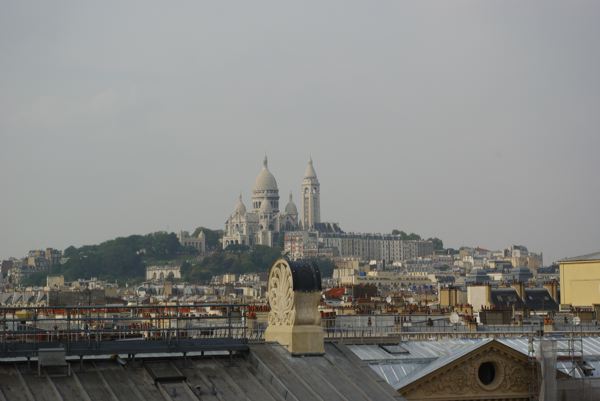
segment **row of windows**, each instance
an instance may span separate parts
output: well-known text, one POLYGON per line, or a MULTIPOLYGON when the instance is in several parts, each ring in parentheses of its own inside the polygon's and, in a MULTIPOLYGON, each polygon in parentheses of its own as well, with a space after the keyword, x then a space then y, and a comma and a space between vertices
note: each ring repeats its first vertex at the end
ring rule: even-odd
MULTIPOLYGON (((261 207, 262 203, 261 201, 257 201, 253 202, 253 207, 254 209, 258 209, 261 207)), ((271 207, 275 209, 278 209, 279 205, 278 201, 272 201, 274 200, 270 201, 271 207)))

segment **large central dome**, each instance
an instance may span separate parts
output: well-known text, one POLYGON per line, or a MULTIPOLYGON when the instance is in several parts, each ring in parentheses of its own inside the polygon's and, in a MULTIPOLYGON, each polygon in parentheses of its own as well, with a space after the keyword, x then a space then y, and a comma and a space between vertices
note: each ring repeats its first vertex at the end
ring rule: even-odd
POLYGON ((278 188, 276 180, 272 173, 269 171, 267 158, 265 157, 262 170, 261 170, 256 179, 254 189, 255 192, 260 191, 278 191, 278 188))

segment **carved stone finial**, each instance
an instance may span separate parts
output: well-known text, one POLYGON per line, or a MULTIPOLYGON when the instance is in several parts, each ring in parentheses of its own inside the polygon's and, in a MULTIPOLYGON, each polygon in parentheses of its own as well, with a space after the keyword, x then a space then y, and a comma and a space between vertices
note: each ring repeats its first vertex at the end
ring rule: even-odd
POLYGON ((269 325, 265 332, 265 340, 277 342, 286 347, 293 355, 324 354, 324 338, 318 306, 321 295, 321 279, 319 270, 315 265, 303 261, 291 262, 283 258, 276 261, 269 271, 268 292, 268 298, 271 309, 268 318, 269 325))

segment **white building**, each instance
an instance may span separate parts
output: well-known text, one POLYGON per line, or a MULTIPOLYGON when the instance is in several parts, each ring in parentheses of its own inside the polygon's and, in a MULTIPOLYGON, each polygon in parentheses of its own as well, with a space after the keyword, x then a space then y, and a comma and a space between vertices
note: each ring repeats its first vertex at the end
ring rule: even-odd
MULTIPOLYGON (((241 195, 234 210, 225 223, 225 233, 223 239, 223 249, 231 245, 243 245, 247 246, 260 245, 273 246, 280 234, 286 231, 298 230, 300 226, 298 211, 290 193, 288 203, 282 213, 279 207, 279 191, 276 179, 268 167, 268 161, 265 156, 262 168, 257 177, 252 192, 251 209, 247 210, 241 195)), ((302 190, 307 192, 309 196, 303 198, 303 216, 307 216, 305 224, 312 225, 320 221, 319 185, 311 159, 308 164, 302 186, 302 190)))
POLYGON ((364 260, 373 260, 384 261, 390 264, 394 262, 415 259, 433 255, 433 242, 426 240, 403 240, 400 236, 394 235, 346 233, 319 233, 319 245, 325 248, 334 248, 338 250, 340 257, 354 257, 364 260))
POLYGON ((188 231, 181 231, 178 235, 178 239, 181 245, 185 247, 191 247, 197 250, 199 254, 203 255, 206 250, 206 240, 205 235, 203 231, 200 232, 197 237, 190 236, 188 231))
POLYGON ((146 280, 151 281, 162 281, 167 280, 180 279, 181 275, 180 266, 148 266, 146 269, 146 280))

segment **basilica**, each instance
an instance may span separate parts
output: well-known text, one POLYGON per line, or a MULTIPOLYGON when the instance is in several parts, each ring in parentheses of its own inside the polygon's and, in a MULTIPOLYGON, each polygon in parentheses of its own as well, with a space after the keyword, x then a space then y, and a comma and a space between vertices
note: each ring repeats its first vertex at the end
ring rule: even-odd
POLYGON ((301 187, 301 204, 302 212, 300 216, 290 193, 288 202, 282 212, 279 206, 279 191, 275 177, 269 170, 267 156, 264 157, 263 166, 256 179, 252 193, 251 206, 250 211, 245 207, 241 194, 234 210, 225 223, 225 232, 223 238, 223 248, 233 245, 242 245, 249 246, 258 245, 273 246, 283 235, 284 231, 313 230, 320 222, 320 186, 311 158, 307 165, 301 187))

